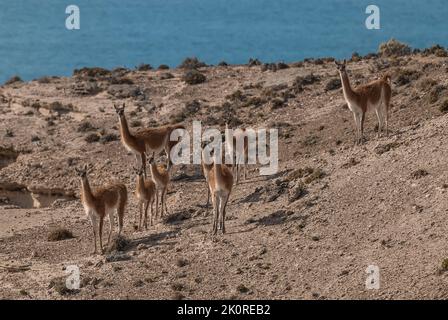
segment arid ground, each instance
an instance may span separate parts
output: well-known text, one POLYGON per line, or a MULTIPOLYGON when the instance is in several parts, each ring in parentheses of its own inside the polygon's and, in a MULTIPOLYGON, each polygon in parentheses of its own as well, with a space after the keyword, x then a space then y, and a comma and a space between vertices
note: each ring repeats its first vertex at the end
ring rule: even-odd
MULTIPOLYGON (((356 146, 353 117, 344 100, 337 70, 331 59, 312 59, 290 64, 260 64, 255 60, 248 65, 192 66, 207 78, 204 83, 186 84, 187 68, 163 69, 82 69, 69 78, 47 77, 28 82, 13 81, 0 87, 0 299, 360 299, 448 299, 448 206, 448 57, 443 49, 433 48, 425 51, 395 56, 387 55, 354 56, 347 66, 353 86, 369 82, 386 72, 392 74, 393 90, 389 137, 376 138, 376 115, 372 111, 367 116, 365 145, 356 146), (118 119, 112 104, 127 104, 126 115, 132 130, 180 122, 191 128, 193 120, 201 120, 203 125, 223 129, 227 121, 232 127, 279 128, 279 172, 274 176, 260 176, 256 165, 251 167, 248 179, 235 186, 229 202, 225 235, 211 236, 211 208, 205 208, 207 188, 198 165, 175 166, 168 196, 169 216, 142 232, 134 231, 133 223, 137 208, 134 192, 136 179, 132 167, 137 160, 121 145, 118 119), (117 180, 127 184, 129 195, 124 232, 127 239, 119 252, 92 256, 92 231, 79 198, 80 183, 73 168, 85 164, 91 165, 90 182, 94 186, 117 180), (80 266, 81 289, 72 291, 61 288, 60 281, 66 278, 65 268, 70 265, 80 266), (366 290, 366 269, 371 264, 380 268, 380 290, 366 290), (56 228, 66 228, 74 238, 49 242, 49 234, 56 228)), ((196 74, 190 74, 198 82, 205 80, 196 74)))

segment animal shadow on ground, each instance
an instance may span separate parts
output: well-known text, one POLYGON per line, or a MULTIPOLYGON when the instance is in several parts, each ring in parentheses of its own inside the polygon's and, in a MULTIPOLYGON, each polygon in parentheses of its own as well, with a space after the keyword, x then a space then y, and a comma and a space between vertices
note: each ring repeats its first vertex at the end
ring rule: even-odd
POLYGON ((287 221, 291 221, 300 220, 305 221, 307 217, 308 216, 296 216, 295 213, 296 212, 284 210, 278 210, 266 216, 262 217, 258 219, 250 218, 246 221, 247 224, 251 224, 254 223, 258 226, 268 226, 279 225, 284 223, 287 221))
POLYGON ((130 251, 134 249, 136 249, 139 244, 152 245, 150 246, 165 245, 172 245, 178 242, 174 241, 170 241, 166 242, 162 242, 167 239, 171 239, 177 237, 178 234, 180 229, 175 229, 177 230, 168 231, 155 234, 153 234, 143 237, 138 238, 131 240, 127 247, 125 251, 130 251))

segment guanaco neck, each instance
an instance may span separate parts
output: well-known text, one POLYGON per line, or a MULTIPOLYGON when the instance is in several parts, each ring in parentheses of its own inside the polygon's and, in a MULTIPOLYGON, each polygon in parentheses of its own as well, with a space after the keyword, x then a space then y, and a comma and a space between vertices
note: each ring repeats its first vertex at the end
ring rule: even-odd
POLYGON ((134 136, 130 133, 127 121, 125 116, 124 114, 119 116, 120 128, 120 133, 122 138, 124 142, 128 143, 132 143, 136 141, 135 140, 134 136))
POLYGON ((352 100, 354 100, 353 99, 355 95, 350 84, 349 78, 347 72, 345 71, 340 71, 341 82, 342 84, 344 96, 347 101, 352 100))
POLYGON ((90 185, 87 177, 85 177, 81 179, 82 191, 82 199, 84 200, 85 204, 91 204, 93 203, 95 199, 94 199, 90 185))

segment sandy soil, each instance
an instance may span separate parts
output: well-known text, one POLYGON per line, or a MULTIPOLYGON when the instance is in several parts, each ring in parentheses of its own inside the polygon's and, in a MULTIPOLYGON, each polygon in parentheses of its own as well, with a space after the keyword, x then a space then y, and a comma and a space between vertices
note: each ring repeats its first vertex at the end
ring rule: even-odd
POLYGON ((375 79, 382 72, 390 72, 394 78, 390 136, 377 138, 375 131, 376 117, 370 112, 366 125, 367 143, 355 147, 353 116, 345 105, 341 89, 328 87, 328 81, 339 78, 333 63, 311 61, 276 71, 263 71, 261 66, 204 67, 199 70, 208 77, 205 83, 190 86, 182 81, 183 69, 139 71, 116 70, 110 75, 89 77, 84 75, 11 84, 0 88, 0 299, 128 299, 400 299, 448 299, 448 274, 442 270, 442 262, 448 255, 447 193, 448 187, 447 158, 448 116, 439 109, 447 97, 448 59, 418 54, 394 59, 362 59, 347 65, 354 86, 375 79), (168 197, 169 217, 143 232, 133 231, 133 219, 136 212, 134 164, 135 156, 127 152, 119 140, 118 121, 112 104, 127 103, 126 113, 132 129, 181 122, 191 129, 192 120, 202 120, 203 124, 223 129, 226 120, 235 126, 278 128, 280 132, 280 172, 272 177, 261 177, 253 167, 249 179, 235 187, 228 208, 227 235, 211 237, 211 210, 205 207, 206 186, 198 166, 176 166, 168 197), (130 242, 122 254, 127 260, 110 263, 107 255, 92 256, 92 231, 79 200, 79 183, 73 168, 85 163, 92 164, 91 182, 95 187, 116 179, 127 184, 130 198, 126 213, 125 234, 130 242), (65 268, 74 264, 80 267, 82 288, 75 292, 60 292, 51 283, 55 278, 66 277, 65 268), (375 264, 380 268, 380 290, 366 290, 366 267, 375 264), (75 235, 73 239, 48 242, 49 231, 55 227, 65 227, 75 235), (314 82, 297 84, 296 78, 313 74, 314 82), (316 175, 302 177, 299 169, 312 168, 316 175), (294 197, 299 184, 306 189, 305 195, 294 197), (85 137, 94 133, 100 141, 88 143, 85 137), (80 127, 86 121, 93 129, 80 127), (115 85, 124 79, 127 84, 115 85))

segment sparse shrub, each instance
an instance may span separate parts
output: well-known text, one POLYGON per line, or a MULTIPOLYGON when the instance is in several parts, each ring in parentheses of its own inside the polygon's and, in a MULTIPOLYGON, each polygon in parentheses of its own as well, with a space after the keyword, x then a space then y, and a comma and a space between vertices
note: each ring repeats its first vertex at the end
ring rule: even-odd
POLYGON ((436 85, 436 86, 432 88, 428 95, 428 102, 431 104, 436 103, 439 99, 441 94, 446 88, 445 86, 441 85, 436 85))
POLYGON ((218 66, 223 67, 227 67, 228 66, 227 62, 223 61, 222 61, 218 63, 218 66))
POLYGON ((176 261, 176 265, 179 267, 184 267, 188 265, 189 264, 188 260, 187 260, 183 258, 178 258, 176 261))
POLYGON ((186 69, 196 69, 208 66, 203 62, 199 61, 198 58, 194 57, 187 57, 179 66, 179 68, 186 69))
POLYGON ((5 82, 4 85, 9 85, 17 83, 20 83, 24 81, 18 76, 16 75, 12 77, 5 82))
POLYGON ((356 62, 358 62, 362 60, 362 57, 358 54, 360 53, 355 52, 353 53, 352 54, 351 61, 356 62))
POLYGON ((320 81, 320 77, 315 75, 312 73, 305 76, 306 77, 299 76, 294 80, 293 85, 294 88, 301 88, 305 86, 311 85, 315 83, 320 81))
POLYGON ((119 140, 119 136, 117 134, 113 133, 109 133, 101 136, 100 141, 101 143, 105 144, 110 142, 117 141, 119 140))
POLYGON ((303 145, 306 146, 311 146, 316 145, 318 141, 318 137, 314 135, 309 135, 311 136, 307 136, 303 142, 303 145))
POLYGON ((80 132, 87 132, 92 131, 97 129, 88 121, 82 121, 78 126, 77 131, 80 132))
POLYGON ((283 62, 278 62, 277 64, 277 68, 278 70, 287 69, 289 68, 289 65, 283 62))
POLYGON ((130 241, 126 238, 124 236, 120 235, 121 236, 114 236, 110 243, 109 247, 105 249, 107 250, 106 251, 110 253, 113 252, 121 252, 125 250, 129 247, 130 243, 130 241))
POLYGON ((437 81, 432 78, 428 77, 425 77, 420 80, 417 85, 421 90, 428 91, 433 87, 437 85, 438 83, 437 81))
POLYGON ((381 44, 379 48, 379 52, 381 56, 386 57, 394 57, 403 56, 411 54, 411 48, 406 44, 400 42, 394 39, 392 39, 387 42, 381 44))
POLYGON ((5 137, 14 137, 14 131, 13 133, 12 129, 7 128, 5 131, 5 137))
POLYGON ((110 81, 111 84, 116 85, 124 85, 122 84, 133 85, 134 83, 134 81, 133 80, 126 77, 112 77, 110 81))
POLYGON ((249 67, 257 66, 262 65, 262 63, 259 59, 255 58, 256 59, 250 58, 248 64, 249 67))
POLYGON ((55 112, 59 114, 66 113, 74 111, 74 107, 71 103, 66 105, 58 101, 54 101, 56 102, 53 102, 48 105, 42 106, 45 108, 46 108, 51 111, 55 112))
POLYGON ((75 69, 73 73, 74 76, 84 76, 96 78, 94 77, 100 77, 109 76, 111 73, 112 72, 108 70, 100 67, 96 67, 88 68, 90 67, 86 67, 79 69, 75 69))
POLYGON ((396 75, 395 83, 399 86, 402 86, 408 84, 412 81, 413 81, 417 80, 420 76, 420 74, 418 71, 414 70, 405 69, 401 69, 397 72, 399 73, 396 75))
POLYGON ((206 81, 206 76, 200 72, 196 70, 193 69, 186 72, 183 77, 183 81, 190 85, 194 85, 202 83, 206 81))
POLYGON ((432 54, 438 57, 448 57, 448 53, 446 49, 443 47, 437 44, 429 48, 423 50, 422 54, 425 56, 431 55, 432 54))
POLYGON ((169 66, 165 64, 161 64, 160 66, 159 64, 158 70, 167 70, 171 68, 169 66))
POLYGON ((274 110, 279 109, 283 107, 284 107, 285 103, 282 99, 278 98, 273 98, 275 99, 271 100, 271 110, 274 110))
POLYGON ((36 80, 39 84, 47 84, 51 83, 51 77, 45 76, 43 77, 41 77, 36 80))
POLYGON ((96 133, 92 133, 90 134, 85 137, 85 141, 88 143, 92 143, 97 142, 100 140, 100 136, 96 133))
POLYGON ((317 168, 313 170, 313 174, 312 172, 308 177, 305 178, 304 182, 307 184, 309 184, 317 180, 319 180, 323 178, 326 175, 324 171, 319 168, 317 168))
POLYGON ((33 135, 31 138, 31 142, 37 142, 41 140, 39 136, 33 135))
POLYGON ((148 71, 152 70, 152 66, 149 64, 145 64, 143 63, 141 64, 135 68, 139 71, 148 71))
POLYGON ((54 228, 49 231, 47 238, 48 241, 60 241, 74 238, 72 232, 64 228, 58 227, 56 228, 54 228))
POLYGON ((331 79, 326 83, 325 88, 326 91, 330 91, 340 89, 342 86, 341 80, 338 78, 335 78, 331 79))
POLYGON ((448 113, 448 99, 446 100, 440 105, 439 110, 443 113, 448 113))
POLYGON ((419 169, 415 171, 411 174, 411 177, 415 179, 419 179, 428 175, 430 174, 424 169, 419 169))
POLYGON ((174 75, 171 73, 167 72, 163 73, 159 76, 160 81, 161 80, 165 80, 172 79, 174 78, 174 75))
POLYGON ((185 289, 185 286, 183 284, 179 283, 172 283, 171 286, 172 290, 177 291, 181 291, 185 289))
POLYGON ((241 284, 237 286, 236 290, 240 293, 248 293, 250 291, 245 285, 241 284))
POLYGON ((448 258, 445 258, 442 262, 442 263, 441 267, 442 271, 448 271, 448 258))
POLYGON ((307 190, 305 186, 302 182, 299 182, 290 190, 289 197, 288 199, 290 204, 291 203, 294 202, 301 198, 307 194, 307 190))
POLYGON ((142 126, 142 122, 139 120, 132 120, 130 124, 131 127, 138 127, 142 126))

